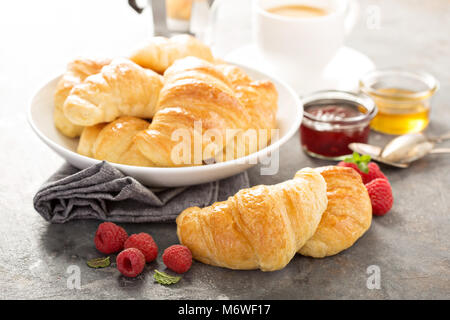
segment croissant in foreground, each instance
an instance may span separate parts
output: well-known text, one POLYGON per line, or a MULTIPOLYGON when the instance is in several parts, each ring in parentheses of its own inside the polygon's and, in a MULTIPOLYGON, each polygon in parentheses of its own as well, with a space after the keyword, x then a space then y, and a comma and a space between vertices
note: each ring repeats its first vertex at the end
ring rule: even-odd
POLYGON ((195 207, 184 210, 177 219, 177 231, 180 242, 190 249, 195 259, 207 264, 234 269, 260 269, 264 271, 280 270, 292 259, 296 252, 313 257, 323 257, 336 254, 352 246, 370 227, 372 214, 370 199, 359 175, 351 168, 330 166, 314 169, 306 168, 297 172, 294 179, 272 186, 258 186, 240 191, 234 196, 223 202, 219 202, 202 209, 195 207))
POLYGON ((327 205, 326 186, 325 180, 319 172, 309 168, 305 168, 297 172, 294 179, 272 186, 266 186, 262 185, 240 191, 234 196, 223 202, 218 202, 209 207, 203 208, 194 207, 184 210, 177 218, 177 232, 180 242, 191 250, 194 258, 206 264, 234 269, 260 269, 264 271, 271 271, 281 269, 293 258, 295 254, 315 232, 327 205))
POLYGON ((315 233, 300 250, 299 253, 303 255, 319 258, 334 255, 352 246, 370 227, 372 218, 372 208, 370 199, 366 188, 362 182, 361 177, 354 169, 337 166, 329 166, 315 169, 324 177, 327 184, 327 188, 328 206, 315 233))

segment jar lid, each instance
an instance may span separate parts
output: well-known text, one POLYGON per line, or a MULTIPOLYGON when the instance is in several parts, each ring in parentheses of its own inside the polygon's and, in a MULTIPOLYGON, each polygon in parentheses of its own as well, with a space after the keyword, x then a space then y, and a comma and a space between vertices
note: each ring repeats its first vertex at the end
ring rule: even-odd
POLYGON ((424 100, 432 96, 439 89, 439 83, 432 75, 425 72, 407 70, 400 68, 386 68, 371 71, 364 75, 360 80, 360 88, 362 92, 369 94, 375 98, 381 98, 399 101, 424 100), (385 90, 379 90, 388 88, 403 89, 391 93, 385 90))
POLYGON ((326 90, 322 91, 316 91, 301 98, 304 106, 304 117, 314 121, 325 123, 354 124, 359 122, 371 120, 377 114, 377 108, 372 98, 364 93, 357 93, 335 90, 326 90), (338 119, 339 120, 332 120, 309 113, 307 109, 311 106, 322 105, 335 105, 343 104, 352 105, 358 107, 359 112, 356 116, 352 116, 338 119), (364 110, 360 110, 362 106, 364 110))

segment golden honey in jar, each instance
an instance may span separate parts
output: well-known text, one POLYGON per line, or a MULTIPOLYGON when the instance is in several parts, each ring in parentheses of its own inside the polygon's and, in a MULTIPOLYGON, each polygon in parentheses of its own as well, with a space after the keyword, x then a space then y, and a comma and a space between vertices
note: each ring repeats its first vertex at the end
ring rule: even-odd
POLYGON ((375 118, 371 121, 371 128, 377 131, 384 133, 398 135, 423 131, 429 123, 430 103, 431 98, 438 88, 438 84, 434 77, 428 74, 419 72, 413 72, 400 69, 380 69, 367 74, 360 80, 360 87, 362 91, 372 97, 378 109, 378 113, 375 118))

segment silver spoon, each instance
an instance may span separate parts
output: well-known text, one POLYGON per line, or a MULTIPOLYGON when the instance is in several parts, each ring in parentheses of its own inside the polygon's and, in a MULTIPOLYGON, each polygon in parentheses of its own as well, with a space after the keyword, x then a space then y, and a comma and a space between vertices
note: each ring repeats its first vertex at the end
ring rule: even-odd
POLYGON ((357 152, 361 154, 366 154, 370 156, 373 160, 392 166, 400 168, 406 168, 410 165, 407 163, 398 163, 389 161, 384 159, 380 157, 380 154, 382 150, 380 147, 372 145, 361 143, 350 143, 348 146, 351 150, 357 152))
POLYGON ((438 137, 431 138, 426 136, 422 133, 406 134, 393 139, 383 148, 380 154, 381 158, 388 161, 402 163, 408 163, 416 160, 424 156, 429 153, 431 153, 434 148, 435 144, 450 138, 450 132, 438 137))
POLYGON ((399 167, 405 167, 398 164, 406 164, 416 160, 424 156, 429 153, 447 153, 449 149, 444 148, 434 149, 435 144, 450 138, 450 131, 445 134, 437 137, 430 138, 421 133, 409 134, 400 136, 394 139, 390 142, 382 149, 378 147, 364 144, 356 144, 353 146, 354 150, 360 153, 365 153, 371 155, 375 160, 399 167))

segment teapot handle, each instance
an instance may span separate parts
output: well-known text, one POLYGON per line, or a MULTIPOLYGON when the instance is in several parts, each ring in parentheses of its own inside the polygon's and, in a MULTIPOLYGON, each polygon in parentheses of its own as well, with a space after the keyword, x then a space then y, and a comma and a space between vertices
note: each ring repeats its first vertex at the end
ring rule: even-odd
POLYGON ((138 6, 136 2, 136 0, 128 0, 128 4, 139 14, 141 14, 143 12, 144 8, 138 6))
MULTIPOLYGON (((148 2, 151 6, 153 18, 153 34, 156 36, 165 36, 167 37, 171 35, 169 30, 168 30, 166 18, 166 4, 165 0, 153 0, 148 2)), ((144 8, 138 6, 135 0, 128 0, 128 4, 138 13, 141 14, 144 10, 144 8)))

